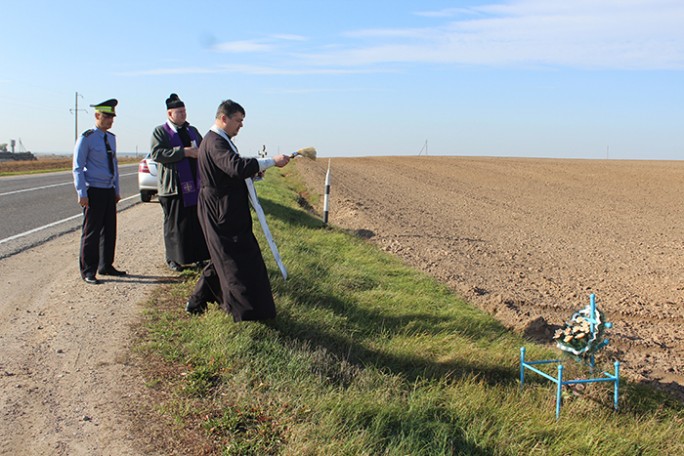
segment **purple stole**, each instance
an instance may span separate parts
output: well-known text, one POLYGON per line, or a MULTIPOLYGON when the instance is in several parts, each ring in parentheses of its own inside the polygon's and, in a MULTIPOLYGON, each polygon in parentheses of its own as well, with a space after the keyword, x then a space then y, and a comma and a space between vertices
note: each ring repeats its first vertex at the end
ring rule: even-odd
MULTIPOLYGON (((199 169, 197 171, 197 178, 193 178, 188 158, 184 158, 175 164, 178 172, 180 183, 180 189, 183 199, 184 206, 189 207, 197 205, 200 184, 199 169)), ((167 123, 163 123, 163 127, 170 139, 170 145, 173 147, 184 147, 178 134, 167 123)), ((190 138, 197 143, 197 138, 193 130, 188 125, 187 130, 190 138)))

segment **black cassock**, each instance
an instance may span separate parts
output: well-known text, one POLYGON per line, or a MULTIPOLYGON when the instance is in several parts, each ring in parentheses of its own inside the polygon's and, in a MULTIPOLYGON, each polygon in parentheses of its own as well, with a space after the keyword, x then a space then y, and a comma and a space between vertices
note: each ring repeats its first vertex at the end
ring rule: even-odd
POLYGON ((233 315, 234 321, 271 319, 275 317, 275 307, 267 271, 260 248, 253 233, 249 199, 245 179, 254 176, 260 169, 256 158, 242 158, 226 139, 213 131, 209 131, 201 143, 198 161, 201 183, 201 188, 198 201, 198 213, 211 258, 211 264, 203 271, 201 280, 219 283, 220 293, 216 293, 222 308, 233 315))
POLYGON ((164 238, 166 257, 166 262, 173 261, 181 265, 207 260, 209 257, 198 219, 196 206, 185 207, 181 196, 169 197, 159 196, 158 198, 164 212, 164 238))
MULTIPOLYGON (((164 213, 164 237, 166 260, 168 262, 173 261, 181 265, 193 263, 209 259, 209 255, 198 219, 197 208, 196 204, 185 203, 182 188, 178 161, 170 162, 170 154, 175 154, 174 145, 163 125, 155 128, 152 141, 152 151, 156 153, 154 157, 159 164, 172 172, 178 194, 158 197, 164 213)), ((191 128, 196 141, 200 144, 202 138, 197 130, 187 124, 177 129, 178 138, 183 147, 190 147, 193 139, 187 131, 191 128)), ((193 182, 197 174, 197 160, 190 158, 186 159, 193 182)))

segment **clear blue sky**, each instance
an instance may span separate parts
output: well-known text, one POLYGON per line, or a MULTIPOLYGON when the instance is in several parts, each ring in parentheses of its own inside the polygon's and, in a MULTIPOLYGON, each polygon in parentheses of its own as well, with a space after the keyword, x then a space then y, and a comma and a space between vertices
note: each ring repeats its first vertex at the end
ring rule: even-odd
POLYGON ((120 100, 112 133, 117 135, 119 152, 147 152, 153 128, 165 120, 165 99, 174 91, 186 102, 189 121, 203 133, 211 126, 218 102, 231 97, 247 110, 245 125, 236 140, 242 155, 254 155, 263 144, 271 155, 315 145, 320 156, 417 155, 427 142, 429 155, 468 155, 644 159, 684 159, 684 0, 493 0, 489 1, 319 0, 162 1, 126 0, 105 2, 4 0, 0 11, 0 144, 19 137, 28 150, 41 153, 73 151, 75 92, 80 93, 79 131, 93 126, 93 111, 87 105, 112 98, 120 100))

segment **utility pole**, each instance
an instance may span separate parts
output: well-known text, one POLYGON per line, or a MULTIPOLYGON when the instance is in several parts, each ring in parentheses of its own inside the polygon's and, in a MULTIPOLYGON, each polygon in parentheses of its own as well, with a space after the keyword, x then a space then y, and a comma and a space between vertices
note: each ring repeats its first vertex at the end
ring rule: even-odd
POLYGON ((424 150, 426 157, 428 154, 428 141, 426 138, 424 145, 419 152, 418 156, 419 155, 420 156, 423 152, 424 150))
POLYGON ((82 99, 84 97, 77 92, 75 94, 75 107, 74 109, 70 109, 70 113, 71 112, 75 114, 75 133, 74 142, 76 142, 78 138, 79 131, 78 130, 78 112, 81 111, 87 112, 87 110, 78 108, 78 101, 79 95, 82 99))

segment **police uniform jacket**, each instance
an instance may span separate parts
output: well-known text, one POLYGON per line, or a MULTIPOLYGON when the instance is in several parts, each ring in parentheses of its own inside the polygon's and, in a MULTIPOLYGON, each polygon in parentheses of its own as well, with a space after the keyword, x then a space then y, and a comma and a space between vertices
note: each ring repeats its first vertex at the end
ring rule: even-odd
POLYGON ((114 187, 116 196, 120 196, 118 165, 116 154, 116 138, 113 133, 104 131, 95 127, 84 132, 77 140, 74 151, 73 166, 74 184, 79 197, 88 197, 87 191, 88 187, 92 187, 106 189, 114 187), (110 171, 110 161, 105 143, 105 135, 110 146, 113 171, 110 171))

